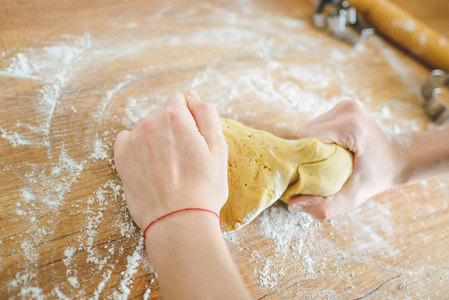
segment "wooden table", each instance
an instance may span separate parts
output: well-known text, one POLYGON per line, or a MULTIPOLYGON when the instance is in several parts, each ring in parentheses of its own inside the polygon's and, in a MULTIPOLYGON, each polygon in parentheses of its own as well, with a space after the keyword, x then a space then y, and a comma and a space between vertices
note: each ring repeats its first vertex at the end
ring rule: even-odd
MULTIPOLYGON (((160 298, 157 278, 144 252, 143 241, 127 212, 120 183, 113 165, 112 145, 117 131, 135 128, 142 118, 161 105, 170 93, 195 88, 204 99, 216 105, 221 116, 238 120, 252 127, 267 130, 286 138, 292 138, 299 127, 346 98, 359 98, 388 133, 434 128, 423 113, 417 92, 430 70, 377 35, 354 49, 323 32, 315 30, 311 24, 312 5, 307 0, 221 1, 198 2, 186 1, 44 1, 4 1, 0 3, 0 285, 1 298, 160 298)), ((235 259, 254 297, 272 299, 449 298, 449 177, 442 177, 417 184, 394 189, 369 200, 362 206, 329 222, 317 222, 303 214, 290 214, 283 205, 277 204, 243 229, 225 235, 235 259)), ((394 0, 401 6, 449 37, 449 2, 445 0, 419 1, 394 0)))

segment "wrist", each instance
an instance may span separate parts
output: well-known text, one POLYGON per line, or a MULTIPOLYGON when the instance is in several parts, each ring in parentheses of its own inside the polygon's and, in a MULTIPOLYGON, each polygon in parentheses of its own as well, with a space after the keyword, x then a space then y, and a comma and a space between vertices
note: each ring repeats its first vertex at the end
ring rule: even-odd
MULTIPOLYGON (((141 204, 137 205, 133 205, 133 211, 136 212, 136 218, 132 215, 133 219, 141 230, 144 231, 152 223, 162 217, 172 217, 170 215, 174 212, 178 212, 184 214, 183 210, 186 210, 194 208, 198 208, 198 210, 206 210, 211 212, 204 212, 219 215, 222 205, 215 203, 211 203, 210 199, 214 196, 204 196, 208 193, 200 196, 194 195, 180 195, 158 196, 162 199, 168 198, 169 199, 182 199, 182 201, 157 201, 154 199, 143 199, 139 201, 133 201, 138 203, 149 202, 154 202, 149 205, 145 205, 141 204), (192 201, 188 199, 195 199, 192 201)), ((128 206, 128 207, 131 212, 130 205, 128 206)))
POLYGON ((406 184, 410 181, 411 175, 413 171, 413 160, 410 149, 404 145, 399 142, 395 141, 393 147, 394 154, 393 156, 393 160, 392 164, 394 165, 394 175, 393 186, 398 186, 406 184))
POLYGON ((413 132, 408 135, 409 144, 405 145, 400 145, 398 148, 400 153, 399 157, 402 162, 400 169, 399 184, 407 184, 430 178, 448 173, 449 167, 449 127, 444 130, 438 131, 431 131, 413 132))
POLYGON ((146 237, 146 233, 152 226, 158 222, 175 214, 177 214, 194 211, 205 212, 212 214, 216 216, 219 222, 220 228, 222 225, 222 221, 219 215, 219 214, 212 210, 199 207, 189 207, 187 208, 179 209, 163 215, 157 218, 151 222, 149 224, 144 230, 143 228, 143 234, 144 240, 146 237))
POLYGON ((210 299, 214 298, 231 299, 249 299, 250 297, 234 263, 222 235, 219 221, 215 215, 202 211, 188 211, 179 214, 175 214, 155 224, 148 233, 146 241, 147 251, 156 272, 157 272, 162 293, 166 299, 178 299, 182 298, 197 299, 210 299))
POLYGON ((164 247, 172 247, 177 244, 181 244, 192 241, 190 240, 205 239, 209 239, 213 240, 215 236, 222 238, 220 223, 219 217, 210 212, 198 210, 190 210, 188 211, 182 211, 168 216, 154 223, 146 232, 146 241, 147 251, 150 253, 161 250, 164 251, 164 247))

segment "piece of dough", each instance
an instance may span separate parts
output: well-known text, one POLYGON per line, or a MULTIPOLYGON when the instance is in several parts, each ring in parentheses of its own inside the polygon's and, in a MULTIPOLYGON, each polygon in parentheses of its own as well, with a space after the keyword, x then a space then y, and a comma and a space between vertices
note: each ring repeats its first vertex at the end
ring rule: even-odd
POLYGON ((296 140, 288 140, 277 137, 267 132, 253 129, 245 126, 233 120, 221 119, 221 124, 228 147, 228 172, 229 198, 220 213, 223 223, 223 229, 227 231, 238 229, 252 220, 266 208, 279 199, 288 204, 292 195, 303 194, 328 196, 338 192, 352 173, 353 161, 351 152, 335 144, 325 144, 316 139, 311 138, 296 140))

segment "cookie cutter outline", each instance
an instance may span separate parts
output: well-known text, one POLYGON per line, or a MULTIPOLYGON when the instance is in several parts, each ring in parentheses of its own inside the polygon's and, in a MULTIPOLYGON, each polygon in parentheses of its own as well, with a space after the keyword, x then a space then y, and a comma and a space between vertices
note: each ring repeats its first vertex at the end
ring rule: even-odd
POLYGON ((316 9, 313 16, 313 23, 315 28, 328 30, 333 36, 353 46, 364 40, 375 32, 374 29, 361 19, 358 15, 354 7, 349 6, 348 2, 339 0, 321 0, 316 9))
POLYGON ((423 86, 421 90, 422 95, 425 100, 423 107, 425 112, 432 120, 434 122, 439 125, 443 125, 449 121, 449 105, 439 98, 439 94, 443 88, 449 88, 449 74, 441 70, 436 69, 432 71, 428 80, 423 86))

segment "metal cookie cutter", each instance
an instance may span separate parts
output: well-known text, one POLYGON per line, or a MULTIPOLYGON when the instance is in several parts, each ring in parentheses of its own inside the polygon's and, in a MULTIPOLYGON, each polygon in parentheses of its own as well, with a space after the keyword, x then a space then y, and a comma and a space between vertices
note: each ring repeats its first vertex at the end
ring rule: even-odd
POLYGON ((328 30, 333 36, 348 43, 354 47, 359 42, 365 40, 366 38, 374 33, 374 29, 361 19, 357 14, 355 8, 349 6, 349 5, 346 1, 338 0, 321 0, 317 7, 313 17, 313 23, 316 28, 328 30))
POLYGON ((424 98, 425 102, 423 107, 426 114, 438 125, 442 125, 449 121, 449 103, 442 100, 440 96, 441 89, 445 87, 449 89, 449 74, 441 70, 432 71, 429 79, 423 86, 421 91, 424 98))

